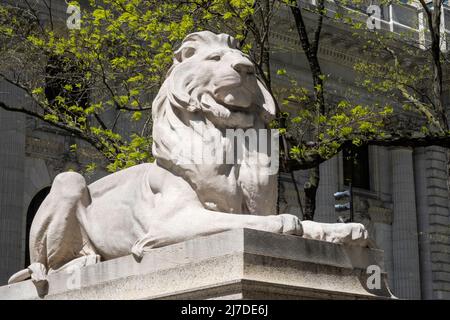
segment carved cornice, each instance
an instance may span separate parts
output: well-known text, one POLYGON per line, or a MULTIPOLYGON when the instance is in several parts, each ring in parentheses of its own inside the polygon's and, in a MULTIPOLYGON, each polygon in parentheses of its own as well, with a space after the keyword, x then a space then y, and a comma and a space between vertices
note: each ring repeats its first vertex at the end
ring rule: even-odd
MULTIPOLYGON (((352 68, 358 61, 364 61, 360 57, 356 57, 347 53, 344 50, 338 50, 334 47, 328 46, 322 43, 319 47, 319 55, 323 58, 352 68)), ((277 43, 281 44, 285 43, 295 46, 299 53, 303 52, 300 42, 296 37, 288 34, 280 34, 282 33, 272 31, 270 34, 270 38, 277 43)), ((347 52, 351 49, 348 48, 347 52)))

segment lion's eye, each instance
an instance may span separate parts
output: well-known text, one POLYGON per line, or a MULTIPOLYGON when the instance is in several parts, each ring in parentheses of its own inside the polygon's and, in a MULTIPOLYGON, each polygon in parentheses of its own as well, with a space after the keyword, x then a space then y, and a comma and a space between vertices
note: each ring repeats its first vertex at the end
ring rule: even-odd
POLYGON ((207 60, 219 61, 221 60, 221 56, 217 54, 213 55, 212 55, 207 58, 207 60))

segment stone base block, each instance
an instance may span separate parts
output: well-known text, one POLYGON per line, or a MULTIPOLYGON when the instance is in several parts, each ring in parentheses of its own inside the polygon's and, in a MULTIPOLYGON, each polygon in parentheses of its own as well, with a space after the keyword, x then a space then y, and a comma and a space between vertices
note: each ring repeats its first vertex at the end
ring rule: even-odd
POLYGON ((39 296, 38 291, 30 280, 20 283, 0 287, 0 299, 387 299, 394 298, 389 290, 383 264, 383 253, 379 250, 351 247, 286 235, 275 234, 247 229, 239 229, 196 239, 162 248, 152 250, 145 255, 141 262, 137 262, 131 255, 70 271, 62 271, 49 275, 49 284, 45 295, 39 296), (367 283, 377 285, 376 274, 366 272, 369 266, 375 266, 375 273, 379 270, 379 289, 369 289, 367 283))

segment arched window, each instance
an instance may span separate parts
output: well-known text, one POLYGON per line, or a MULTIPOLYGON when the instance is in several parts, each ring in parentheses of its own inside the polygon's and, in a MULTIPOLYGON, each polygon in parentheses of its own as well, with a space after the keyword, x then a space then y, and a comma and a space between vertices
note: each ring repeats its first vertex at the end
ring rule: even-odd
POLYGON ((29 244, 31 224, 40 206, 50 191, 50 187, 46 187, 37 193, 31 201, 27 211, 26 224, 26 232, 25 255, 25 268, 27 268, 30 264, 29 244))

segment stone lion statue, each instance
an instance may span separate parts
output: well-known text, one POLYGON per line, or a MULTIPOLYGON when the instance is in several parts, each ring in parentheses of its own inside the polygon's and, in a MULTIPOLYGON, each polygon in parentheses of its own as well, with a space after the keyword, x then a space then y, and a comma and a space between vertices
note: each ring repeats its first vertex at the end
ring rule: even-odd
MULTIPOLYGON (((181 242, 192 238, 221 232, 236 228, 250 228, 270 232, 287 234, 332 242, 365 246, 368 240, 367 232, 362 224, 351 223, 326 224, 301 220, 295 216, 287 214, 276 215, 277 187, 277 174, 268 170, 268 161, 253 162, 245 160, 239 163, 213 163, 205 164, 174 160, 174 148, 181 143, 194 148, 209 148, 209 143, 201 133, 216 132, 224 145, 228 143, 225 133, 226 129, 266 129, 275 112, 274 100, 262 83, 256 78, 254 66, 246 55, 238 49, 236 40, 228 35, 205 31, 188 35, 175 55, 174 62, 153 104, 153 153, 156 159, 154 163, 141 164, 107 176, 88 186, 81 175, 73 172, 62 173, 55 178, 50 192, 35 216, 30 233, 30 248, 31 266, 10 277, 9 284, 31 278, 35 283, 45 281, 47 274, 74 266, 79 267, 131 254, 138 259, 148 250, 181 242)), ((243 149, 251 157, 259 152, 247 149, 244 143, 243 149)), ((268 159, 268 154, 258 154, 268 159)))

